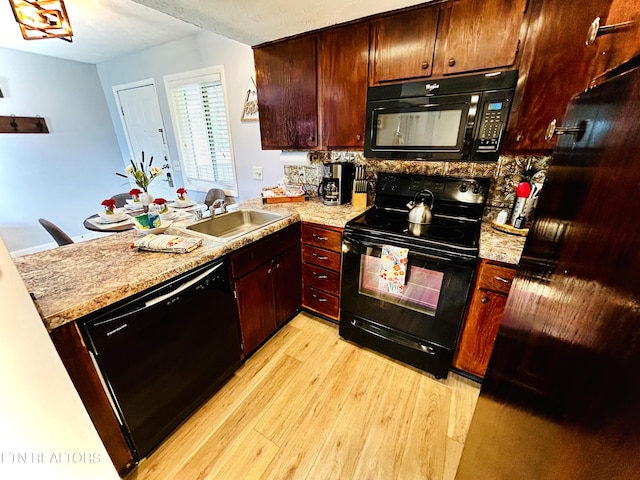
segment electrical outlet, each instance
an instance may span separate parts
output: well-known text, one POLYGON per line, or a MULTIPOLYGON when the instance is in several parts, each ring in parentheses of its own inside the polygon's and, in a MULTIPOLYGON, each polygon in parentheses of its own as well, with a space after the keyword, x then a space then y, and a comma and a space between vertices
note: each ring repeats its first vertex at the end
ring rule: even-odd
POLYGON ((253 179, 262 180, 263 178, 263 168, 258 166, 253 166, 252 169, 253 175, 253 179))

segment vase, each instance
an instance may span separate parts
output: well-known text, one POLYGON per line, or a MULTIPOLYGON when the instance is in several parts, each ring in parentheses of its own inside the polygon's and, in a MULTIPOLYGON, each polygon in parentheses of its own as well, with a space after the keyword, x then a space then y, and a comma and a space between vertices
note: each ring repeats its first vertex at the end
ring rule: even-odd
POLYGON ((147 192, 143 192, 140 196, 140 200, 142 203, 143 208, 145 212, 147 212, 150 204, 153 202, 154 198, 147 192))

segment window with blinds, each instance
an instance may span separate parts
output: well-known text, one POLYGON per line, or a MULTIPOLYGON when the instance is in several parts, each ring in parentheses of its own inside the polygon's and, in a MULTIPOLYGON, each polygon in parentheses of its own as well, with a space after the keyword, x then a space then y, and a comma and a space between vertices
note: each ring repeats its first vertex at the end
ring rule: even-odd
POLYGON ((214 186, 237 192, 234 161, 225 96, 223 67, 213 67, 208 69, 167 76, 165 79, 179 151, 183 178, 186 188, 201 191, 206 191, 214 186))

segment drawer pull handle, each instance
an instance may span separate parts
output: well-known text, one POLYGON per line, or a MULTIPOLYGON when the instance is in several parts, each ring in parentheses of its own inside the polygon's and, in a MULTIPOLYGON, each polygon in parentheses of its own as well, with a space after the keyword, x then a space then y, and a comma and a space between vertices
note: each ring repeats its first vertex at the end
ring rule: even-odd
POLYGON ((328 237, 322 236, 320 236, 316 234, 312 234, 313 237, 319 240, 323 241, 327 241, 328 239, 328 237))
POLYGON ((326 256, 321 256, 315 253, 311 254, 318 259, 321 260, 328 260, 328 257, 326 256))
POLYGON ((318 297, 316 294, 312 294, 312 296, 320 302, 325 302, 329 301, 327 299, 322 297, 318 297))
POLYGON ((511 280, 510 279, 506 279, 502 277, 498 276, 493 277, 497 280, 506 284, 510 284, 511 282, 511 280))
POLYGON ((315 272, 313 274, 319 279, 326 279, 329 277, 326 275, 322 275, 315 272))

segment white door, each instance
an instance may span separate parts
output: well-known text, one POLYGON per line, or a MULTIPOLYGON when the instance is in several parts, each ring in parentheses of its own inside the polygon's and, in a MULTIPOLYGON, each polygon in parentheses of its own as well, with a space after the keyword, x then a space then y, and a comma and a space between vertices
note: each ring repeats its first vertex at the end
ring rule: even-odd
POLYGON ((168 149, 166 143, 166 136, 156 92, 153 82, 123 85, 113 87, 120 113, 123 126, 127 139, 131 157, 136 163, 140 162, 142 150, 145 152, 145 164, 153 157, 153 165, 163 168, 164 174, 152 181, 148 189, 150 194, 154 197, 162 197, 168 199, 175 197, 175 190, 173 170, 168 157, 168 149))

